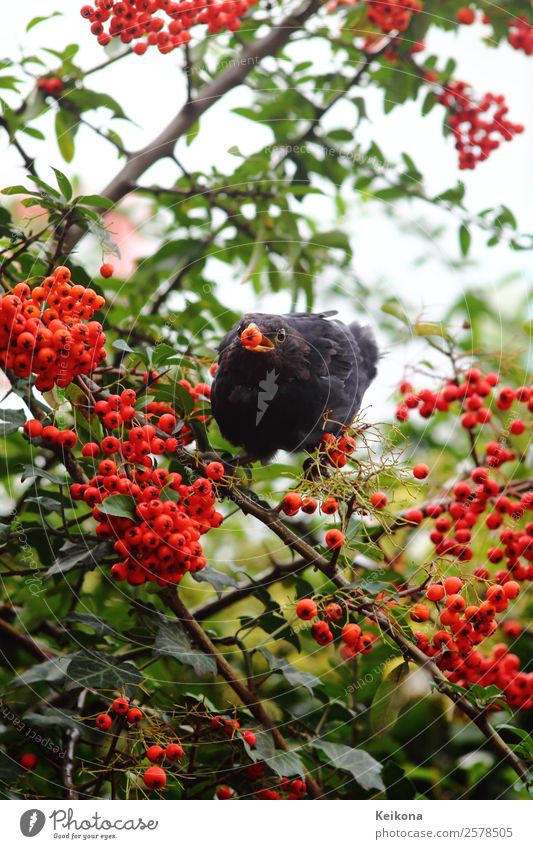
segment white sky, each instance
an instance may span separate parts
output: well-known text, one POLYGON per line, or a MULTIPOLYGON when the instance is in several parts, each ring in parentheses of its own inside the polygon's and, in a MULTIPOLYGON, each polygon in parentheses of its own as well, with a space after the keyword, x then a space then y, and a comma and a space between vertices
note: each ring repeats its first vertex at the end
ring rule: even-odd
MULTIPOLYGON (((408 298, 430 318, 439 319, 444 306, 473 283, 490 289, 511 272, 520 275, 520 290, 531 280, 532 262, 531 253, 514 253, 505 248, 487 249, 479 238, 474 238, 473 263, 458 271, 446 268, 438 257, 458 257, 457 225, 432 245, 406 234, 375 205, 360 206, 354 197, 346 227, 353 241, 356 274, 368 285, 385 278, 390 292, 408 298), (413 261, 423 255, 427 261, 418 267, 413 261)), ((501 148, 475 171, 461 174, 468 187, 467 202, 472 212, 503 202, 516 213, 523 231, 533 230, 532 170, 533 110, 532 98, 533 60, 505 46, 492 50, 483 45, 481 27, 463 27, 459 34, 434 32, 429 43, 430 51, 458 59, 457 77, 471 82, 477 90, 507 94, 511 119, 526 124, 526 132, 501 148)), ((138 126, 117 123, 128 148, 134 149, 147 143, 168 121, 183 102, 184 90, 180 51, 164 57, 151 50, 143 57, 130 56, 91 78, 90 87, 113 94, 138 126)), ((391 162, 398 161, 403 150, 409 153, 427 178, 429 190, 435 193, 454 184, 458 174, 453 141, 442 137, 443 109, 437 108, 422 120, 418 104, 408 104, 383 117, 380 94, 365 93, 371 123, 364 122, 358 131, 362 147, 373 137, 391 162)), ((26 55, 44 45, 57 48, 74 41, 82 45, 78 58, 83 67, 91 67, 102 62, 105 55, 79 14, 79 0, 29 0, 3 18, 0 40, 0 55, 26 55), (64 14, 24 34, 25 25, 34 15, 46 15, 57 9, 64 14)), ((200 134, 182 156, 188 168, 201 168, 209 161, 230 174, 236 160, 227 152, 235 143, 245 154, 270 140, 270 133, 230 113, 233 107, 249 103, 251 94, 243 87, 229 94, 202 118, 200 134)), ((81 127, 74 164, 66 165, 60 157, 49 120, 44 122, 47 143, 25 142, 29 152, 38 154, 37 164, 44 179, 50 178, 47 166, 54 165, 70 176, 77 174, 86 193, 99 192, 117 171, 118 163, 112 148, 81 127)), ((243 309, 288 310, 287 296, 265 297, 258 303, 250 288, 239 285, 240 270, 233 279, 229 269, 221 283, 221 298, 230 304, 238 302, 243 309)), ((19 182, 24 175, 16 151, 7 149, 5 133, 0 140, 0 185, 19 182)), ((403 220, 424 218, 425 226, 454 221, 421 205, 402 211, 403 220)), ((170 184, 176 173, 174 164, 165 161, 152 168, 145 180, 170 184)), ((331 225, 328 208, 322 200, 308 199, 306 207, 326 231, 331 225)), ((381 372, 390 386, 398 375, 399 362, 388 361, 381 372)), ((95 272, 100 262, 100 252, 86 248, 88 270, 95 272)), ((312 56, 318 72, 323 72, 325 56, 313 48, 312 56)), ((369 393, 369 401, 383 406, 383 387, 369 393)), ((306 42, 298 46, 299 58, 309 58, 306 42)), ((354 305, 354 317, 364 315, 365 304, 354 305)), ((340 106, 329 118, 341 124, 340 106)))

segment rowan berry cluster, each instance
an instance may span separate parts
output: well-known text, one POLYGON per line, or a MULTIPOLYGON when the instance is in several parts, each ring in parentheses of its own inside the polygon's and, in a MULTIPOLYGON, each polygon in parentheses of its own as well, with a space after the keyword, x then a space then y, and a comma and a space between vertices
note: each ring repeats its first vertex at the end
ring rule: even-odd
MULTIPOLYGON (((93 516, 97 520, 96 535, 102 539, 114 539, 114 549, 121 560, 112 566, 111 574, 114 579, 127 582, 131 585, 141 585, 148 581, 156 582, 160 586, 179 583, 186 573, 200 571, 206 564, 200 540, 201 535, 222 523, 222 515, 215 510, 215 494, 208 478, 199 478, 191 485, 183 484, 181 474, 161 469, 136 468, 128 473, 120 470, 121 456, 121 444, 115 436, 106 436, 100 445, 107 456, 98 466, 98 473, 86 484, 72 484, 71 495, 74 500, 83 500, 93 508, 93 516), (106 511, 105 500, 115 494, 129 495, 132 500, 132 518, 112 515, 106 511)), ((149 441, 155 439, 155 430, 150 424, 137 429, 141 441, 149 441)))
POLYGON ((106 337, 99 322, 92 320, 93 314, 104 306, 105 300, 93 290, 71 282, 71 273, 67 267, 59 267, 37 286, 30 288, 27 282, 18 283, 11 292, 0 297, 0 364, 22 378, 36 375, 35 386, 40 391, 50 391, 54 386, 67 387, 78 374, 89 375, 105 358, 104 344, 106 337))
POLYGON ((60 446, 64 448, 71 449, 76 445, 77 439, 77 435, 74 430, 70 429, 60 430, 55 425, 47 424, 35 419, 30 419, 23 425, 23 430, 28 439, 40 442, 38 443, 48 447, 56 446, 60 446))
POLYGON ((454 136, 459 157, 459 169, 474 169, 479 162, 486 160, 491 153, 499 147, 502 141, 509 141, 524 130, 523 125, 513 123, 506 117, 509 110, 503 95, 498 95, 488 92, 480 100, 476 99, 469 85, 460 81, 454 81, 444 86, 442 93, 438 96, 438 100, 448 110, 448 124, 454 136))
POLYGON ((303 621, 314 621, 311 628, 311 634, 317 645, 326 646, 334 641, 334 630, 338 628, 342 645, 340 649, 341 658, 346 661, 353 658, 359 654, 367 654, 371 651, 375 636, 369 633, 364 633, 360 625, 356 623, 347 621, 342 628, 338 623, 346 618, 345 611, 341 605, 335 601, 322 600, 319 606, 312 598, 303 598, 296 605, 296 615, 303 621))
POLYGON ((155 46, 161 53, 166 54, 191 40, 190 30, 197 25, 205 25, 209 34, 217 34, 224 31, 236 31, 240 28, 243 17, 258 0, 183 0, 177 3, 170 0, 96 0, 95 4, 82 6, 81 15, 90 22, 92 34, 96 36, 99 44, 105 47, 114 38, 126 44, 136 41, 133 51, 139 55, 144 54, 149 46, 155 46))
POLYGON ((521 17, 514 19, 509 22, 509 27, 508 40, 511 46, 515 49, 523 52, 528 56, 533 54, 533 27, 526 18, 521 17))
MULTIPOLYGON (((474 593, 476 603, 468 604, 468 588, 458 576, 450 576, 441 583, 435 583, 428 586, 425 597, 436 606, 435 624, 442 626, 433 635, 418 631, 415 636, 419 648, 434 661, 452 682, 464 686, 479 684, 484 687, 495 685, 504 693, 506 701, 511 707, 525 709, 533 707, 533 673, 521 673, 519 657, 510 653, 506 645, 494 646, 490 657, 485 657, 475 648, 497 630, 496 614, 507 609, 510 600, 515 599, 521 590, 519 584, 508 575, 499 573, 496 577, 503 583, 490 583, 484 592, 484 600, 479 599, 478 594, 474 593)), ((432 618, 432 612, 426 603, 417 603, 411 610, 411 619, 416 622, 429 622, 432 618)), ((473 572, 481 581, 488 582, 488 570, 481 568, 473 572)))
POLYGON ((404 32, 408 27, 414 14, 420 13, 423 9, 423 4, 417 0, 392 0, 392 2, 385 2, 385 0, 367 0, 368 9, 367 16, 369 22, 378 28, 385 34, 395 31, 404 32))

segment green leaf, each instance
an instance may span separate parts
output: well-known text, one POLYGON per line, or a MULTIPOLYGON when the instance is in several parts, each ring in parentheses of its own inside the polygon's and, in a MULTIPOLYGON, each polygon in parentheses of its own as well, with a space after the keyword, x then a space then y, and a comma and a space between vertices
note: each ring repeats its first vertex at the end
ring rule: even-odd
POLYGON ((115 203, 108 198, 101 195, 80 195, 74 200, 78 204, 98 208, 102 208, 109 209, 114 207, 115 203))
POLYGON ((65 655, 48 660, 33 666, 14 679, 14 686, 18 687, 41 682, 46 682, 52 684, 57 684, 61 683, 65 680, 68 667, 73 655, 65 655))
POLYGON ((470 231, 466 225, 462 224, 459 229, 459 241, 461 252, 463 257, 467 257, 471 243, 471 239, 472 239, 470 231))
POLYGON ((260 650, 267 661, 271 670, 281 673, 291 686, 295 688, 301 686, 305 687, 311 694, 314 688, 321 685, 320 679, 304 670, 300 670, 283 658, 278 658, 271 654, 267 649, 261 648, 260 650))
POLYGON ((159 654, 171 656, 183 663, 192 667, 197 676, 215 675, 217 671, 216 661, 213 657, 193 647, 189 637, 179 622, 162 618, 158 629, 154 646, 154 651, 159 654))
POLYGON ((106 635, 115 633, 114 629, 109 626, 105 621, 92 614, 85 614, 74 612, 64 618, 63 622, 72 623, 78 623, 86 626, 90 628, 95 632, 96 636, 101 637, 106 635))
POLYGON ((226 586, 235 588, 239 587, 239 583, 237 579, 210 566, 211 565, 206 565, 203 569, 192 574, 193 579, 199 582, 207 582, 211 584, 219 595, 226 586))
POLYGON ((14 185, 2 189, 0 193, 6 195, 16 195, 20 194, 31 195, 35 196, 37 194, 31 191, 25 187, 21 185, 14 185))
POLYGON ((7 436, 15 432, 24 425, 27 417, 25 411, 17 408, 13 410, 0 408, 0 436, 7 436))
POLYGON ((60 171, 54 167, 53 168, 55 173, 58 186, 62 194, 66 201, 70 201, 73 194, 73 190, 70 182, 66 176, 60 171))
POLYGON ((47 578, 57 574, 62 574, 76 567, 85 567, 92 569, 97 567, 101 558, 111 552, 110 542, 106 541, 91 545, 66 543, 60 551, 56 559, 47 571, 44 577, 47 578))
POLYGON ((75 149, 75 137, 78 127, 78 117, 65 109, 61 109, 56 113, 55 122, 55 128, 57 141, 60 152, 66 162, 71 162, 74 157, 75 149))
POLYGON ((50 15, 34 17, 34 18, 30 20, 26 27, 26 32, 28 32, 36 26, 42 22, 46 21, 58 16, 62 16, 62 13, 58 11, 53 11, 50 15))
POLYGON ((318 739, 309 744, 314 748, 320 750, 336 768, 350 772, 358 784, 365 790, 376 790, 384 792, 385 788, 381 775, 383 766, 364 750, 350 747, 342 744, 332 743, 318 739))
POLYGON ((415 335, 424 337, 433 336, 439 336, 443 338, 450 339, 450 336, 442 325, 426 322, 418 322, 413 325, 413 331, 415 335))
POLYGON ((136 518, 136 500, 131 496, 120 494, 110 496, 97 506, 101 512, 113 516, 134 519, 136 518))
POLYGON ((75 655, 70 661, 67 668, 68 678, 83 688, 87 687, 97 689, 120 689, 128 685, 141 683, 143 679, 142 673, 138 671, 134 665, 127 661, 122 664, 114 657, 95 652, 89 655, 81 654, 75 655))
POLYGON ((381 306, 382 312, 393 316, 401 321, 410 327, 410 320, 402 305, 398 299, 393 297, 386 300, 381 306))
POLYGON ((33 465, 27 464, 23 466, 23 470, 21 476, 21 482, 25 482, 27 479, 34 478, 42 478, 54 484, 66 486, 68 482, 64 478, 60 478, 45 470, 33 465))
POLYGON ((370 710, 370 723, 372 730, 376 733, 390 734, 399 712, 404 702, 401 686, 410 673, 408 662, 402 662, 391 671, 382 681, 378 687, 374 696, 370 710))

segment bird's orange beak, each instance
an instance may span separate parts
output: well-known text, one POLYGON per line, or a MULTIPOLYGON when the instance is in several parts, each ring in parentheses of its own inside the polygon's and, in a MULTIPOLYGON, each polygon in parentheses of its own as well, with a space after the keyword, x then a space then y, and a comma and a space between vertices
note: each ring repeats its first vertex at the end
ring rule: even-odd
POLYGON ((252 323, 241 333, 240 338, 241 343, 248 351, 257 352, 265 352, 270 351, 275 348, 274 343, 267 337, 263 334, 256 324, 252 323))

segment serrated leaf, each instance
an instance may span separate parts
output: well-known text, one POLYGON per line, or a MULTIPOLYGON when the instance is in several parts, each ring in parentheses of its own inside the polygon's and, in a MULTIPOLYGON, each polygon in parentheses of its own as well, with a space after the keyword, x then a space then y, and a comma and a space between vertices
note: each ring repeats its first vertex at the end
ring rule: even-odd
POLYGON ((156 653, 172 656, 181 662, 192 667, 196 675, 201 676, 208 674, 215 675, 217 671, 216 661, 213 657, 193 647, 189 637, 179 622, 162 619, 159 626, 153 648, 156 653))
POLYGON ((142 673, 137 670, 133 664, 127 661, 121 664, 112 656, 107 657, 99 653, 94 653, 90 655, 80 654, 73 656, 67 668, 67 675, 69 679, 82 687, 87 687, 97 689, 120 689, 128 685, 141 683, 143 679, 142 673))
POLYGON ((99 565, 99 560, 104 556, 110 553, 111 547, 109 542, 105 541, 89 546, 81 544, 75 544, 67 543, 60 551, 55 561, 47 571, 44 577, 47 578, 57 574, 62 574, 76 567, 86 567, 93 569, 99 565))
POLYGON ((239 587, 239 583, 237 579, 219 571, 207 564, 203 569, 192 574, 193 579, 198 582, 207 582, 211 584, 219 595, 226 586, 235 588, 239 587))
POLYGON ((295 687, 304 686, 311 694, 314 688, 321 685, 320 679, 310 673, 297 668, 283 658, 278 658, 271 654, 267 649, 261 648, 260 650, 267 661, 271 670, 282 674, 291 686, 295 687))
POLYGON ((350 772, 358 784, 365 790, 376 790, 384 792, 385 788, 381 775, 383 766, 364 750, 350 747, 342 744, 332 743, 321 740, 316 740, 311 742, 312 747, 321 751, 336 768, 350 772))

